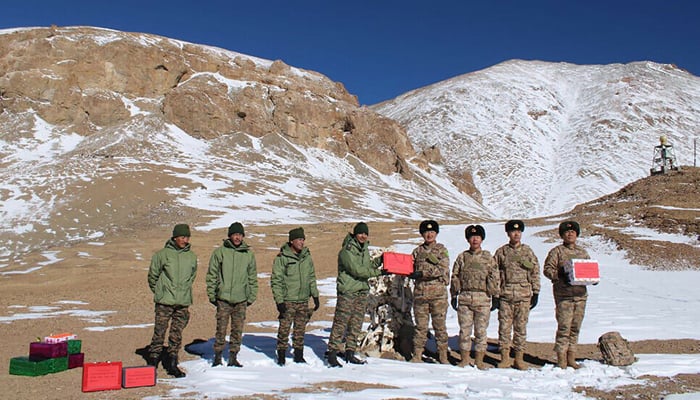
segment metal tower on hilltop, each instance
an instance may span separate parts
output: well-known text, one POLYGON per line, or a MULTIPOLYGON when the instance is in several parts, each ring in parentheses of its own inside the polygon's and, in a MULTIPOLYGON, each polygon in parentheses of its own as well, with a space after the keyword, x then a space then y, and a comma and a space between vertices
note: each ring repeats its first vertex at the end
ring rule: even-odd
POLYGON ((673 147, 668 141, 666 136, 662 135, 660 138, 660 144, 654 147, 654 155, 652 159, 652 166, 650 169, 650 174, 653 175, 664 174, 671 170, 679 171, 680 167, 677 163, 673 147))

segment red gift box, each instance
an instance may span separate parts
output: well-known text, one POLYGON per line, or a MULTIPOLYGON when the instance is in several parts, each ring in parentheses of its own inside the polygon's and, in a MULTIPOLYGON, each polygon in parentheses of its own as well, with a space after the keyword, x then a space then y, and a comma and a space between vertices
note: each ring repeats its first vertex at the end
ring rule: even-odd
POLYGON ((130 388, 150 386, 155 386, 157 378, 156 366, 141 366, 139 367, 126 367, 122 369, 122 388, 130 388))
POLYGON ((83 367, 82 382, 82 391, 85 392, 112 390, 121 390, 122 370, 122 362, 98 362, 96 363, 84 363, 83 367))
POLYGON ((565 265, 565 270, 569 276, 570 282, 573 285, 588 285, 595 284, 600 282, 599 266, 597 260, 585 259, 573 259, 565 265))
POLYGON ((406 276, 412 273, 414 269, 413 264, 413 257, 411 254, 407 254, 390 252, 383 252, 383 268, 388 272, 393 274, 402 275, 406 276))
POLYGON ((54 343, 34 342, 30 343, 29 356, 29 360, 38 360, 52 358, 67 357, 67 342, 63 342, 54 343))

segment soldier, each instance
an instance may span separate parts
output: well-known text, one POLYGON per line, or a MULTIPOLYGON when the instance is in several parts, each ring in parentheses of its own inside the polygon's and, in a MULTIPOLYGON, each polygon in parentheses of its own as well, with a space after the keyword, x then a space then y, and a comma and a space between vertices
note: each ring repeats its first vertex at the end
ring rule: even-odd
POLYGON ((292 324, 294 324, 293 337, 293 359, 295 363, 306 363, 303 357, 304 339, 305 329, 312 313, 320 307, 314 264, 309 249, 305 245, 305 235, 302 226, 289 231, 288 240, 281 248, 273 263, 271 281, 272 292, 279 314, 279 324, 277 340, 277 363, 281 366, 285 364, 285 354, 288 347, 288 338, 292 324), (312 311, 307 307, 310 296, 313 300, 314 306, 312 311))
POLYGON ((222 353, 225 346, 226 332, 230 318, 231 323, 230 340, 230 352, 227 366, 243 367, 237 358, 242 340, 242 335, 247 307, 253 304, 257 297, 258 287, 256 262, 254 252, 244 241, 245 233, 243 225, 239 222, 234 222, 228 229, 228 239, 224 240, 222 245, 214 250, 211 255, 206 280, 207 293, 210 303, 217 307, 216 316, 216 330, 214 348, 215 355, 212 366, 222 365, 222 353))
POLYGON ((544 275, 552 281, 556 312, 557 328, 554 349, 557 355, 557 366, 564 369, 568 366, 577 369, 581 367, 576 361, 576 348, 580 329, 584 316, 587 297, 587 286, 571 285, 567 274, 563 267, 573 259, 590 259, 587 251, 576 244, 576 240, 580 234, 580 225, 575 221, 564 221, 559 226, 558 231, 563 243, 551 249, 545 260, 543 269, 544 275))
POLYGON ((500 272, 501 289, 499 298, 494 298, 494 305, 498 308, 499 332, 499 344, 501 359, 497 368, 509 368, 511 364, 510 354, 511 344, 511 330, 513 334, 512 344, 515 351, 514 368, 521 370, 527 369, 523 357, 526 345, 527 327, 530 310, 536 306, 540 289, 540 273, 538 260, 531 248, 527 245, 520 243, 525 226, 522 220, 510 220, 505 225, 505 230, 509 239, 509 243, 501 247, 495 252, 494 257, 500 272))
POLYGON ((345 355, 346 362, 354 364, 365 364, 365 361, 356 357, 355 352, 358 344, 357 339, 360 332, 367 305, 369 288, 368 279, 382 274, 384 270, 378 269, 382 261, 382 257, 372 260, 368 252, 369 243, 368 239, 369 231, 366 223, 361 222, 355 225, 352 234, 348 233, 344 239, 338 255, 337 302, 328 345, 327 359, 330 367, 343 367, 337 360, 337 355, 340 350, 343 338, 346 334, 345 355))
POLYGON ((165 244, 164 248, 155 253, 152 257, 148 273, 148 282, 150 289, 154 294, 155 312, 155 320, 153 337, 149 348, 148 365, 157 366, 161 358, 166 331, 170 325, 167 363, 163 362, 168 374, 177 378, 184 377, 185 373, 178 367, 178 355, 182 342, 182 333, 189 321, 189 307, 192 303, 192 286, 196 276, 197 266, 197 257, 191 250, 189 241, 191 234, 189 226, 185 224, 176 224, 171 237, 165 244))
POLYGON ((464 367, 469 363, 469 354, 471 347, 471 335, 473 326, 476 345, 475 350, 475 364, 478 369, 487 369, 483 361, 487 345, 487 330, 489 322, 491 299, 499 295, 500 281, 497 267, 493 258, 489 252, 481 248, 482 242, 485 238, 485 229, 480 225, 470 225, 465 230, 465 236, 470 245, 469 250, 462 252, 455 261, 452 273, 450 291, 452 299, 450 304, 458 313, 458 320, 460 327, 460 339, 459 343, 461 358, 459 366, 464 367))
POLYGON ((419 232, 425 242, 414 249, 412 253, 414 260, 414 270, 409 277, 415 280, 414 295, 414 313, 416 329, 413 342, 414 354, 410 362, 421 362, 425 344, 427 339, 428 323, 431 318, 438 350, 438 359, 441 364, 448 364, 448 337, 446 325, 446 315, 448 304, 446 287, 449 283, 449 255, 446 247, 436 241, 439 230, 438 222, 431 220, 421 221, 419 228, 419 232))

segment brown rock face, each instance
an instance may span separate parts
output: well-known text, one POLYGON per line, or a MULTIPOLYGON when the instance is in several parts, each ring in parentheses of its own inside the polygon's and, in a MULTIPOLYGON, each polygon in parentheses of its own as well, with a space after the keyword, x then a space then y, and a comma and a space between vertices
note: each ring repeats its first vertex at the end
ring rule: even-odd
POLYGON ((356 97, 348 93, 342 85, 314 72, 291 67, 279 60, 272 62, 220 49, 180 42, 157 36, 83 27, 20 29, 0 36, 0 112, 19 116, 32 109, 40 118, 64 131, 87 136, 99 130, 127 131, 136 114, 145 112, 156 116, 167 124, 174 124, 193 137, 211 139, 234 132, 244 132, 257 137, 278 133, 301 145, 327 149, 340 156, 351 153, 382 173, 410 174, 405 161, 416 156, 403 128, 395 122, 358 105, 356 97))

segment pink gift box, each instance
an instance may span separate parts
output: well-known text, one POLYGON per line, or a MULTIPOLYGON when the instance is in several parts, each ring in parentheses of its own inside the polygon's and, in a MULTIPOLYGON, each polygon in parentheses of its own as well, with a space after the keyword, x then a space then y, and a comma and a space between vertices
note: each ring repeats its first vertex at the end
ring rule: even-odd
POLYGON ((52 358, 67 357, 67 342, 62 342, 56 343, 52 343, 34 342, 30 343, 29 358, 31 360, 38 360, 52 358))
POLYGON ((80 367, 82 367, 84 363, 84 353, 75 353, 77 354, 72 354, 68 355, 68 368, 70 369, 80 367))

